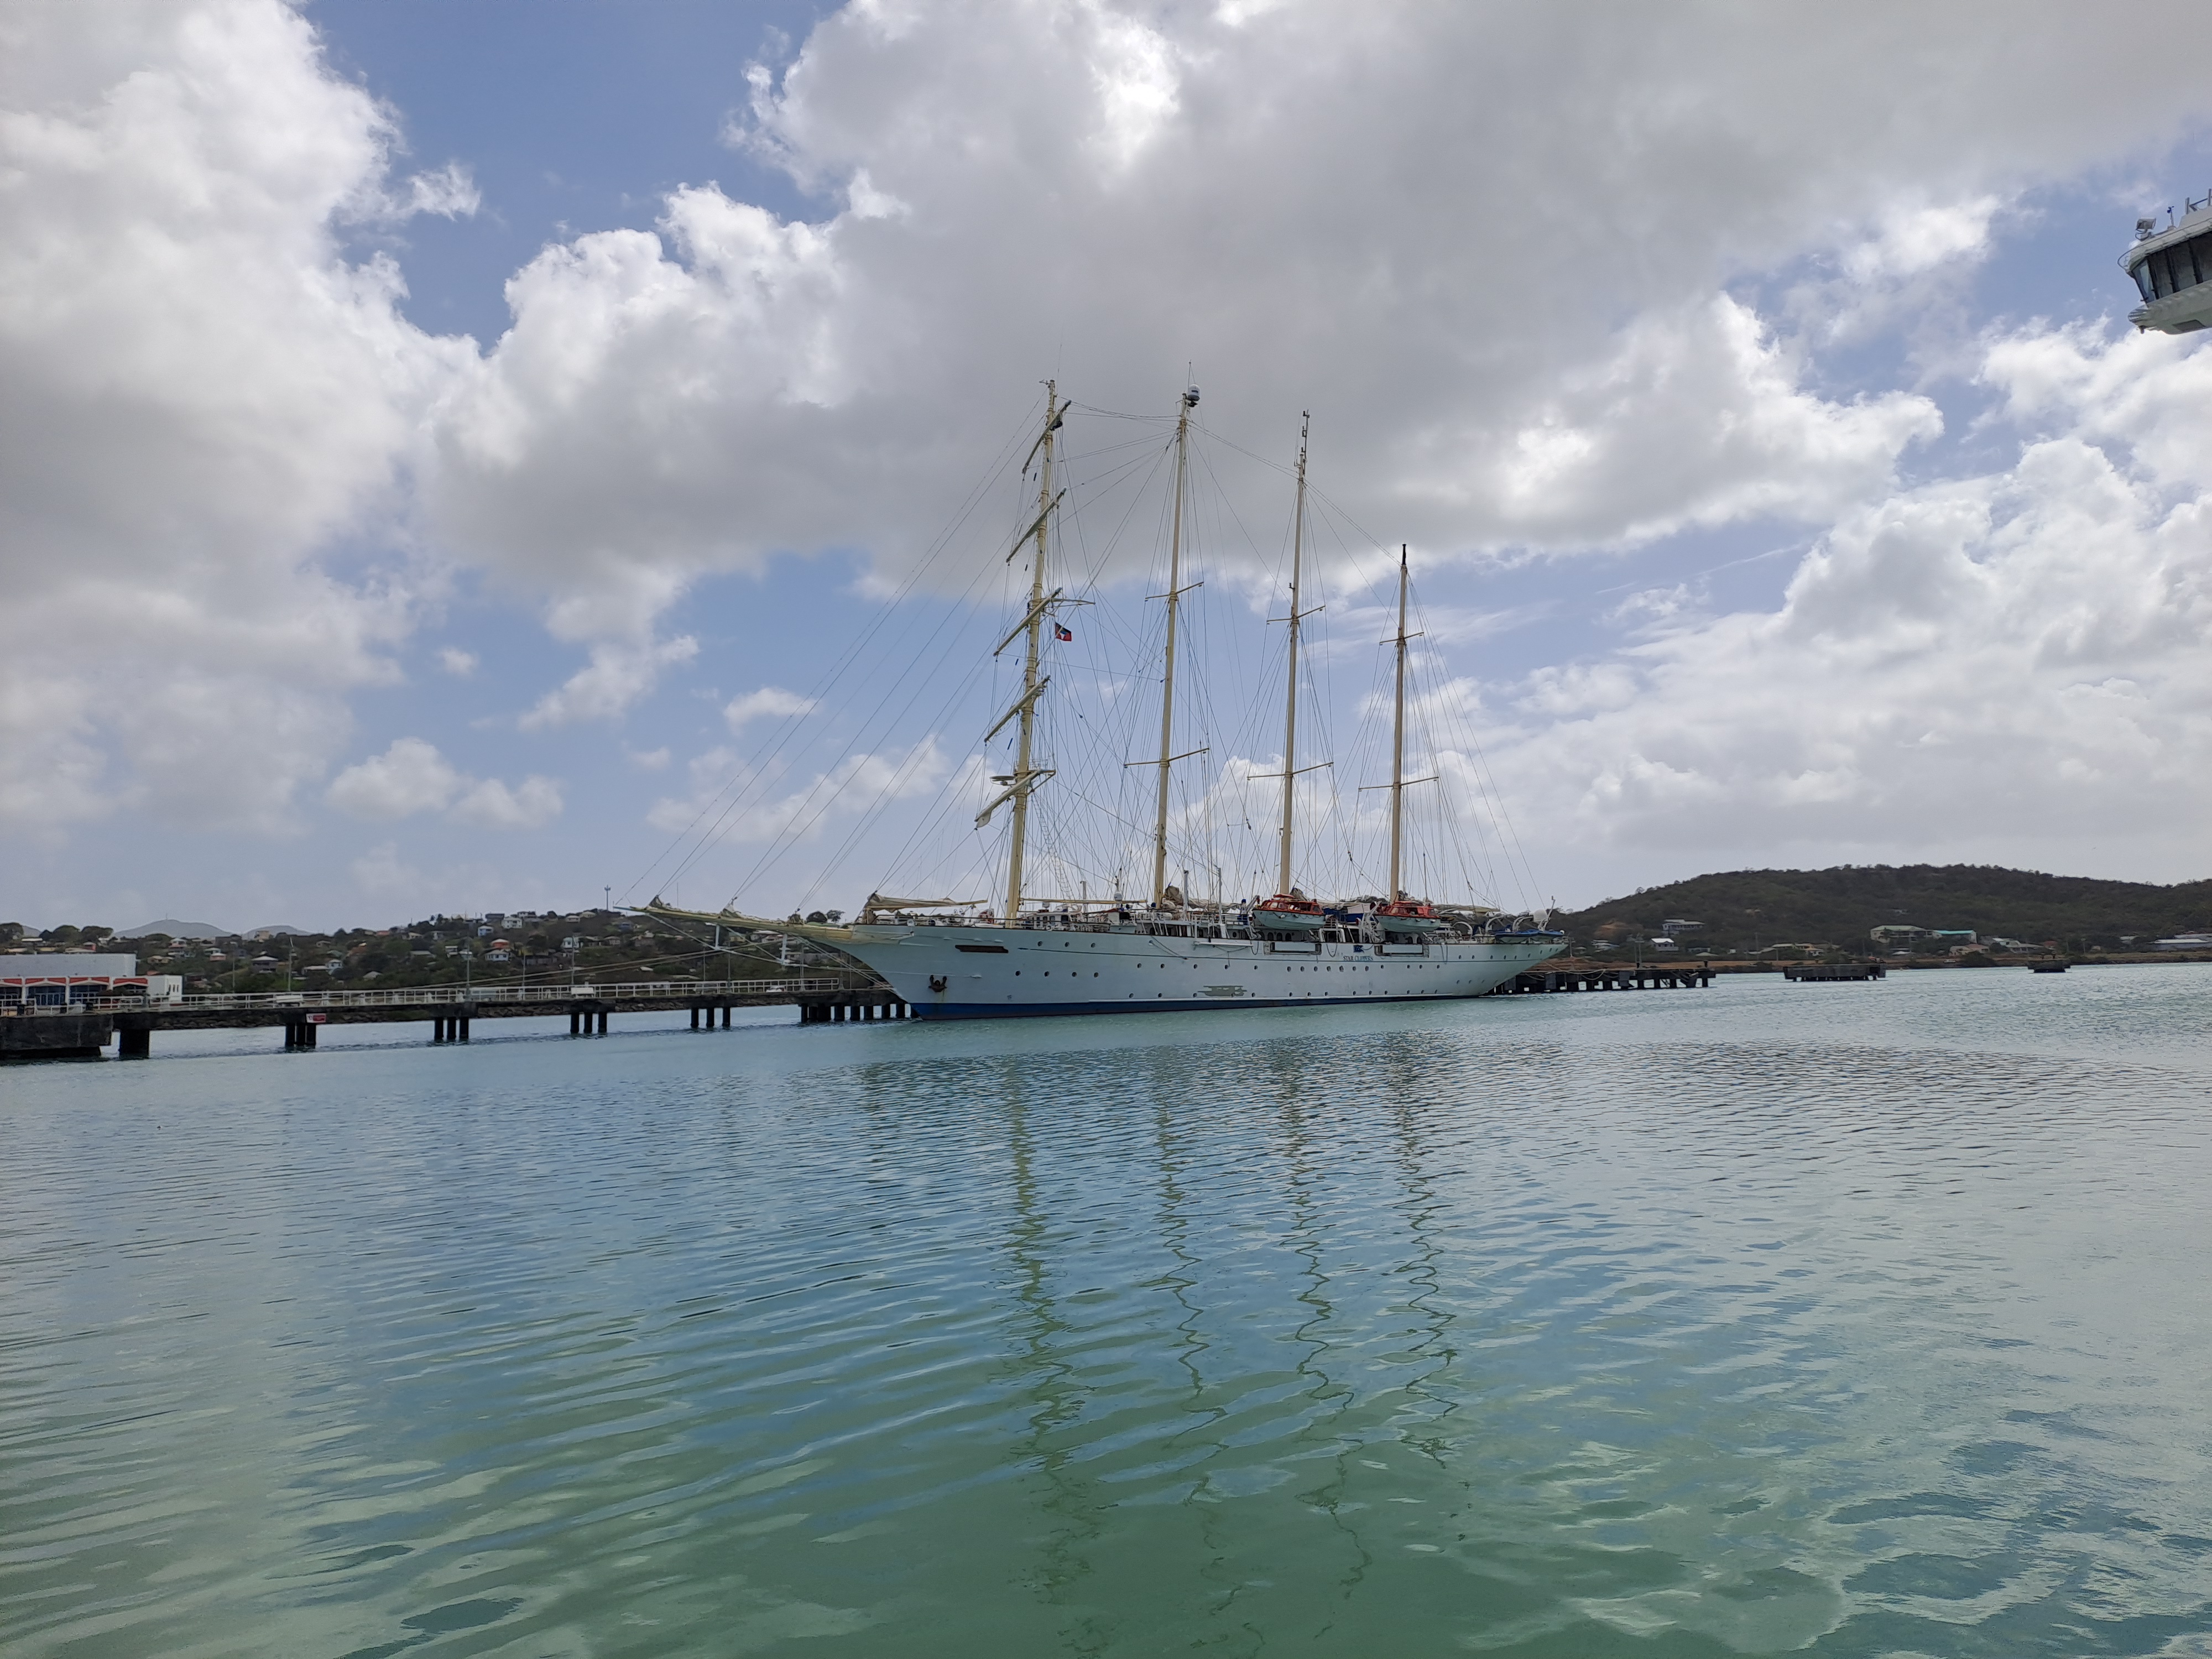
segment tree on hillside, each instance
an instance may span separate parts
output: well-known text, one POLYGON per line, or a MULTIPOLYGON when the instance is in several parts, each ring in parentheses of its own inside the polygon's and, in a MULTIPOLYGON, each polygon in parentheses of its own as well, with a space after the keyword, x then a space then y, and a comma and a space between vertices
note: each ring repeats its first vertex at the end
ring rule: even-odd
POLYGON ((2148 940, 2201 925, 2212 915, 2212 880, 2166 886, 2059 876, 1984 866, 1846 866, 1815 871, 1765 870, 1716 873, 1651 889, 1559 917, 1558 923, 1577 937, 1605 937, 1607 928, 1650 934, 1668 917, 1698 919, 1716 944, 1730 939, 1808 940, 1864 951, 1873 927, 1897 922, 2032 940, 2070 939, 2116 948, 2122 935, 2148 940))

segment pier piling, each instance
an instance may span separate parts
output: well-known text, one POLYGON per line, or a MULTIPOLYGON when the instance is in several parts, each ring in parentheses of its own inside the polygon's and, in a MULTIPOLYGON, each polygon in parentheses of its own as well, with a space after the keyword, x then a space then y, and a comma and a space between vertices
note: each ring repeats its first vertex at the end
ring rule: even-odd
POLYGON ((1491 995, 1571 993, 1640 989, 1709 988, 1714 976, 1709 963, 1662 965, 1642 964, 1616 968, 1531 970, 1516 975, 1492 989, 1491 995))

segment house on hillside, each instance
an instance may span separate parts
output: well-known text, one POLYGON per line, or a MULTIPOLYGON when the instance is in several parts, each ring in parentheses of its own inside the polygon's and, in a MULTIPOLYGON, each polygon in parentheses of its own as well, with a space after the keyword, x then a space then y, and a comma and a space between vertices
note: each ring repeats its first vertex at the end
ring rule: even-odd
POLYGON ((1918 927, 1901 924, 1889 924, 1875 927, 1870 931, 1870 937, 1879 945, 1887 948, 1913 945, 1928 937, 1929 930, 1918 927))

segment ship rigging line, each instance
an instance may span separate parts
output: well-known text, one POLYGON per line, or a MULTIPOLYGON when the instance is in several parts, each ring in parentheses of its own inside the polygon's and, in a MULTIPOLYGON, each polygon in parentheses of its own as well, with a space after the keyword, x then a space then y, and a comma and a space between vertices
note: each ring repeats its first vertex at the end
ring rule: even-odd
MULTIPOLYGON (((1508 872, 1516 884, 1526 883, 1522 895, 1533 902, 1540 891, 1522 843, 1490 770, 1487 757, 1456 709, 1443 716, 1453 727, 1452 738, 1474 763, 1473 781, 1476 793, 1475 805, 1486 807, 1504 834, 1499 850, 1507 860, 1508 872)), ((1347 509, 1310 481, 1309 497, 1322 509, 1320 516, 1326 521, 1348 526, 1379 552, 1388 551, 1347 509)), ((1209 430, 1208 437, 1266 466, 1287 473, 1289 470, 1209 430)), ((1371 720, 1364 717, 1354 741, 1355 750, 1364 744, 1371 720)), ((1448 824, 1447 832, 1461 852, 1464 869, 1464 844, 1459 841, 1456 824, 1448 824)), ((1371 579, 1364 586, 1379 601, 1382 596, 1371 579)), ((1348 843, 1344 847, 1348 859, 1357 867, 1358 857, 1348 843)), ((1494 887, 1498 883, 1494 871, 1491 878, 1494 887)), ((1427 715, 1418 716, 1425 726, 1427 715)), ((1494 896, 1504 897, 1501 890, 1494 896)))
MULTIPOLYGON (((669 878, 672 881, 680 877, 720 842, 725 831, 723 827, 747 800, 747 792, 742 790, 725 806, 714 824, 669 878)), ((826 801, 802 820, 796 817, 772 840, 746 878, 746 884, 757 877, 762 868, 787 848, 795 826, 800 830, 811 827, 828 805, 826 801)), ((799 811, 804 813, 817 794, 830 784, 838 768, 852 759, 854 744, 849 741, 834 761, 805 787, 800 798, 799 811)), ((913 660, 917 665, 927 659, 930 650, 959 612, 956 605, 933 628, 913 660)), ((871 726, 906 681, 907 674, 896 677, 861 727, 863 731, 871 726)), ((961 597, 963 605, 977 584, 986 579, 988 571, 979 571, 961 597)), ((956 684, 955 695, 964 687, 978 670, 973 669, 956 684)), ((789 736, 788 732, 768 757, 771 761, 781 752, 789 736)), ((770 775, 765 765, 755 776, 757 781, 764 781, 770 775)), ((818 702, 818 697, 809 701, 818 702)))
MULTIPOLYGON (((870 826, 890 786, 888 781, 873 801, 855 817, 846 836, 804 891, 811 898, 840 866, 855 842, 870 826)), ((912 849, 915 841, 940 823, 949 810, 950 791, 941 793, 938 805, 917 822, 888 866, 894 871, 912 849)), ((1150 440, 1139 441, 1146 453, 1132 457, 1109 471, 1103 479, 1090 480, 1069 488, 1096 495, 1123 475, 1133 471, 1149 457, 1156 469, 1159 459, 1150 440)), ((787 836, 816 823, 832 803, 826 799, 805 824, 789 824, 764 853, 745 880, 750 884, 782 851, 787 836)), ((978 663, 957 684, 939 710, 936 725, 943 725, 945 716, 987 665, 978 663)), ((1096 561, 1084 576, 1073 597, 1083 599, 1096 592, 1100 564, 1096 561)), ((1066 527, 1071 521, 1080 525, 1079 503, 1078 508, 1060 514, 1062 545, 1066 540, 1066 527)), ((1113 453, 1115 450, 1139 447, 1134 442, 1111 446, 1087 453, 1087 456, 1113 453)), ((1120 526, 1108 545, 1109 549, 1119 538, 1120 526)))
MULTIPOLYGON (((1024 422, 1003 445, 996 463, 974 486, 904 581, 817 682, 812 704, 863 652, 947 549, 970 517, 978 510, 1012 461, 1013 452, 1035 421, 1025 415, 1024 422)), ((738 790, 688 854, 663 879, 664 884, 678 880, 720 840, 723 826, 747 797, 740 779, 734 778, 699 809, 690 822, 628 885, 626 898, 695 833, 721 797, 735 787, 738 790)), ((772 775, 772 764, 794 737, 803 715, 787 716, 775 743, 752 776, 757 782, 772 775)))
MULTIPOLYGON (((951 797, 950 790, 941 793, 936 804, 916 822, 888 867, 895 871, 912 852, 916 842, 933 834, 951 811, 951 797)), ((1155 471, 1160 461, 1150 438, 1141 441, 1143 453, 1131 458, 1100 477, 1088 480, 1073 487, 1087 495, 1096 495, 1149 460, 1155 471)), ((858 836, 866 830, 875 806, 860 815, 808 891, 811 894, 842 861, 858 836)), ((1076 591, 1079 597, 1096 592, 1103 555, 1092 559, 1076 591)), ((1062 511, 1062 545, 1066 544, 1068 526, 1076 526, 1078 544, 1087 551, 1090 544, 1080 534, 1082 519, 1079 504, 1074 511, 1062 511)), ((1124 443, 1085 453, 1086 458, 1140 446, 1124 443)), ((1125 511, 1122 523, 1106 544, 1109 550, 1116 544, 1129 514, 1125 511)), ((942 868, 946 860, 939 859, 928 873, 942 868)), ((1136 500, 1142 499, 1141 490, 1133 499, 1132 512, 1136 500)))

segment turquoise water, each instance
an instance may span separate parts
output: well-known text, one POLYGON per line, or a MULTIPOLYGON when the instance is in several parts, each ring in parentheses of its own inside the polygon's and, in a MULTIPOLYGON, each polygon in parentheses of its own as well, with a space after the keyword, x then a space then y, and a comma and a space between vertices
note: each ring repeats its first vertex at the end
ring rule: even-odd
POLYGON ((158 1039, 155 1060, 0 1073, 0 1650, 11 1656, 1139 1655, 2212 1655, 2211 969, 2175 966, 2069 973, 1917 973, 1863 987, 1727 981, 1710 991, 1505 999, 1448 1006, 966 1024, 639 1030, 581 1041, 501 1021, 464 1049, 331 1030, 319 1053, 280 1055, 272 1031, 158 1039))

